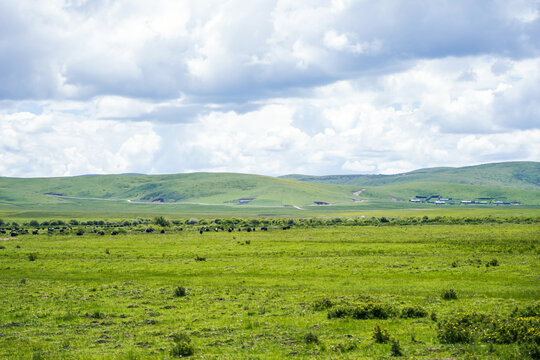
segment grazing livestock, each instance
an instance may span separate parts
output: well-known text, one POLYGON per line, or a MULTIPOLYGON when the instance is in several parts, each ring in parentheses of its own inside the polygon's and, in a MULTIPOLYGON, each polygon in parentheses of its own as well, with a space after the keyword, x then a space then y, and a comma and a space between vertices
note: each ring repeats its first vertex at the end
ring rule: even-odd
POLYGON ((98 234, 99 235, 103 236, 104 234, 105 236, 105 232, 103 231, 99 231, 98 234))
POLYGON ((268 231, 268 228, 266 227, 261 227, 261 229, 259 230, 264 231, 268 231))
POLYGON ((283 227, 283 230, 287 230, 291 228, 290 226, 287 226, 283 227))
POLYGON ((218 228, 214 228, 214 231, 217 232, 220 230, 218 228))
POLYGON ((154 229, 152 228, 148 228, 144 230, 146 231, 144 232, 150 233, 154 231, 154 229))
POLYGON ((230 228, 229 227, 228 232, 232 232, 233 230, 234 229, 230 228))
POLYGON ((251 232, 252 231, 251 228, 247 228, 247 232, 251 232))
POLYGON ((37 229, 33 231, 32 232, 33 235, 37 235, 39 232, 39 230, 37 229))
POLYGON ((203 229, 200 229, 199 232, 201 234, 203 234, 203 229))
POLYGON ((117 231, 113 231, 112 230, 111 235, 116 235, 119 233, 117 231))
POLYGON ((165 230, 163 229, 159 232, 162 234, 166 233, 165 232, 165 230))
POLYGON ((17 235, 19 234, 15 231, 11 231, 10 235, 13 237, 19 236, 17 235))
POLYGON ((5 234, 6 232, 6 231, 2 229, 1 231, 0 229, 0 233, 5 234))

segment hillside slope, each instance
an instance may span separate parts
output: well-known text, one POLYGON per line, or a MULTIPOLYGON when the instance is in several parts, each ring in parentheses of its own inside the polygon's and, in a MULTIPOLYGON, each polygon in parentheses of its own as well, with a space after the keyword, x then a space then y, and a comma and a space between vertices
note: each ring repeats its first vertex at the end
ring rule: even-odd
POLYGON ((216 204, 236 204, 273 205, 278 206, 289 205, 298 206, 320 201, 331 203, 340 202, 351 202, 351 191, 350 187, 303 182, 256 175, 224 173, 195 173, 191 174, 161 175, 99 175, 75 177, 22 179, 18 178, 0 178, 0 203, 47 203, 56 202, 63 197, 69 197, 135 201, 172 203, 177 202, 186 202, 216 204))
POLYGON ((336 175, 322 176, 296 175, 288 175, 281 177, 301 181, 319 183, 361 186, 377 186, 408 183, 414 182, 431 183, 431 182, 489 186, 496 187, 504 187, 516 189, 540 191, 540 162, 506 162, 504 163, 496 163, 456 168, 445 167, 421 169, 406 173, 391 175, 336 175))

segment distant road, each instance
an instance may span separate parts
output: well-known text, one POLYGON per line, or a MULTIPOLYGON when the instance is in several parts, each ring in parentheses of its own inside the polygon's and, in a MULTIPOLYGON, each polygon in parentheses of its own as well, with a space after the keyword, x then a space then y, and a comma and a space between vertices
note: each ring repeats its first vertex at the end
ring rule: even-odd
MULTIPOLYGON (((70 199, 85 200, 111 201, 122 202, 126 202, 132 204, 167 205, 190 205, 213 206, 222 206, 235 207, 239 206, 244 207, 267 208, 279 208, 288 207, 285 205, 257 205, 241 204, 243 205, 235 204, 217 204, 194 202, 157 202, 145 201, 126 199, 106 198, 84 197, 69 196, 65 195, 55 194, 44 194, 47 196, 70 199)), ((305 210, 295 205, 293 207, 300 210, 305 210)))

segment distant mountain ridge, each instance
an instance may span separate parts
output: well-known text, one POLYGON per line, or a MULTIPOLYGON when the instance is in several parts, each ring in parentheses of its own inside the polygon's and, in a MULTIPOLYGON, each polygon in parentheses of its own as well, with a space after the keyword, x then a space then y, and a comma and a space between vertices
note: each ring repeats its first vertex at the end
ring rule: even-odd
POLYGON ((540 190, 540 162, 504 162, 454 168, 450 167, 441 167, 420 169, 405 173, 392 175, 332 175, 322 176, 300 175, 296 174, 281 176, 283 178, 301 181, 319 183, 362 186, 374 186, 391 185, 418 182, 431 182, 504 187, 526 190, 540 190))

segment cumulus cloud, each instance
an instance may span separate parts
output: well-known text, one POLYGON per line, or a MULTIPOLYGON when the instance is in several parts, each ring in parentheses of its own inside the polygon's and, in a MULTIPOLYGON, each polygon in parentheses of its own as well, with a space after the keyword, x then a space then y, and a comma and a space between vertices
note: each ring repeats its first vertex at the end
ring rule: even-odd
POLYGON ((193 171, 237 171, 279 175, 285 173, 393 173, 427 166, 466 165, 487 161, 537 160, 540 80, 540 2, 529 0, 483 2, 466 0, 452 1, 294 1, 263 0, 248 2, 237 0, 196 2, 185 0, 132 1, 122 0, 55 0, 40 2, 0 0, 0 176, 73 175, 87 173, 128 172, 163 173, 193 171))

